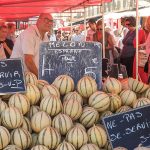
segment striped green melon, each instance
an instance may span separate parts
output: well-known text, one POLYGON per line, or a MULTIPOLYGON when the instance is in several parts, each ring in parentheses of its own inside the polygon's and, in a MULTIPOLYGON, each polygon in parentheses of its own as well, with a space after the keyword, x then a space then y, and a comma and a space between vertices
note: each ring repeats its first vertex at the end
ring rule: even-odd
POLYGON ((107 93, 117 94, 121 92, 122 88, 121 82, 118 80, 114 78, 107 77, 107 78, 104 83, 103 86, 103 91, 105 91, 107 93))
POLYGON ((3 101, 0 99, 0 115, 2 112, 3 111, 7 108, 8 108, 7 104, 3 101))
POLYGON ((32 143, 30 147, 32 148, 33 147, 37 145, 39 145, 38 138, 38 134, 34 133, 31 134, 32 138, 32 143))
POLYGON ((89 98, 93 93, 97 91, 97 86, 96 82, 92 77, 88 76, 85 76, 83 77, 78 81, 77 86, 77 90, 79 94, 85 98, 89 98))
POLYGON ((21 126, 21 128, 25 129, 31 133, 32 133, 32 130, 30 121, 27 117, 23 117, 23 122, 21 126))
POLYGON ((93 143, 94 144, 95 144, 100 148, 104 147, 107 141, 107 136, 106 132, 102 127, 98 125, 95 125, 89 129, 87 133, 88 134, 88 138, 89 142, 93 143))
POLYGON ((42 90, 45 85, 49 85, 50 84, 46 81, 44 80, 38 80, 37 82, 37 86, 40 91, 42 90))
POLYGON ((40 92, 38 88, 36 88, 38 87, 33 84, 29 83, 28 82, 26 90, 26 94, 25 94, 29 100, 31 105, 33 105, 37 103, 38 103, 38 102, 40 99, 40 92))
POLYGON ((72 78, 70 76, 66 75, 60 75, 54 80, 53 85, 54 85, 58 88, 61 95, 64 95, 74 90, 74 82, 72 78))
POLYGON ((110 99, 110 111, 113 112, 114 112, 121 107, 122 103, 121 99, 118 95, 114 94, 111 94, 109 95, 110 99))
POLYGON ((77 100, 72 99, 65 101, 63 104, 63 113, 69 115, 67 116, 71 117, 72 120, 76 120, 80 117, 82 112, 82 108, 81 103, 80 104, 77 100))
POLYGON ((79 127, 83 129, 85 132, 86 130, 86 129, 81 123, 75 122, 74 125, 74 127, 79 127))
POLYGON ((44 128, 39 134, 38 138, 39 144, 43 145, 49 148, 50 149, 56 149, 56 148, 59 144, 61 142, 61 138, 60 134, 57 130, 57 129, 54 128, 49 126, 49 127, 44 128))
POLYGON ((40 111, 40 107, 35 105, 32 105, 30 108, 29 112, 27 112, 26 116, 30 119, 31 119, 33 115, 40 111))
POLYGON ((53 85, 52 84, 50 85, 45 85, 42 89, 41 94, 41 98, 45 98, 44 97, 52 94, 60 98, 60 94, 58 89, 53 85))
POLYGON ((150 99, 150 88, 149 88, 143 93, 143 97, 150 99))
POLYGON ((19 109, 22 113, 23 115, 27 113, 29 111, 30 107, 30 103, 27 97, 24 95, 17 93, 13 95, 9 98, 8 106, 9 105, 11 107, 15 107, 19 109))
POLYGON ((150 99, 146 98, 138 98, 140 99, 136 99, 138 100, 133 103, 133 108, 136 108, 141 107, 146 105, 150 105, 150 99))
POLYGON ((9 132, 5 127, 1 126, 0 127, 0 149, 3 149, 4 148, 9 144, 10 140, 10 136, 9 132))
POLYGON ((50 95, 44 97, 41 102, 40 105, 40 110, 47 112, 51 117, 54 117, 55 116, 62 111, 62 104, 60 99, 58 99, 60 98, 54 95, 50 94, 50 95))
POLYGON ((130 90, 124 90, 120 93, 119 97, 120 95, 121 100, 123 105, 131 106, 132 108, 133 104, 133 103, 137 98, 136 94, 132 91, 130 90))
POLYGON ((22 150, 22 149, 15 145, 9 145, 2 150, 22 150))
POLYGON ((115 112, 118 113, 125 112, 131 110, 132 108, 128 106, 122 106, 115 112))
POLYGON ((45 112, 43 111, 41 111, 33 115, 33 117, 31 119, 31 124, 32 130, 38 133, 39 132, 44 128, 48 126, 50 126, 52 121, 51 122, 51 117, 45 112))
POLYGON ((64 114, 58 114, 58 115, 54 117, 52 124, 53 127, 57 129, 60 133, 62 135, 64 135, 73 127, 73 123, 71 119, 68 115, 64 114))
POLYGON ((109 108, 110 104, 110 100, 109 97, 106 93, 99 91, 98 91, 94 93, 90 96, 89 101, 88 103, 90 104, 88 105, 94 108, 99 112, 105 111, 105 110, 109 108))
POLYGON ((99 114, 94 108, 90 107, 84 107, 83 111, 79 119, 80 123, 84 125, 84 127, 88 128, 92 126, 97 123, 97 122, 99 118, 99 114))
POLYGON ((80 150, 100 150, 98 146, 94 144, 88 143, 90 144, 86 144, 81 147, 80 150))
POLYGON ((30 72, 25 72, 25 80, 26 84, 30 83, 36 85, 37 85, 37 79, 36 75, 30 72))
POLYGON ((6 108, 2 113, 2 122, 3 126, 4 126, 9 129, 14 129, 21 126, 23 121, 23 116, 22 114, 17 108, 13 107, 8 107, 10 108, 6 108))
POLYGON ((102 120, 102 118, 110 116, 113 114, 111 111, 108 110, 103 112, 100 114, 100 120, 102 120))
POLYGON ((50 150, 45 146, 41 145, 37 145, 35 146, 30 150, 50 150))
POLYGON ((137 93, 141 93, 145 91, 149 88, 149 85, 146 84, 142 82, 132 78, 129 78, 128 82, 130 90, 131 90, 137 93))
POLYGON ((18 129, 14 129, 11 133, 11 144, 17 145, 18 147, 24 150, 28 149, 30 146, 32 142, 32 138, 30 133, 26 130, 22 128, 16 128, 18 129))
POLYGON ((70 99, 74 99, 80 102, 82 106, 83 102, 83 98, 75 91, 74 92, 70 92, 64 96, 63 101, 70 100, 70 99))
POLYGON ((87 134, 83 129, 78 126, 77 126, 75 127, 74 127, 70 130, 69 131, 66 136, 66 140, 70 143, 77 149, 81 148, 82 146, 88 142, 88 138, 87 134))
POLYGON ((76 150, 74 146, 72 144, 65 141, 64 141, 60 144, 59 144, 56 150, 76 150))

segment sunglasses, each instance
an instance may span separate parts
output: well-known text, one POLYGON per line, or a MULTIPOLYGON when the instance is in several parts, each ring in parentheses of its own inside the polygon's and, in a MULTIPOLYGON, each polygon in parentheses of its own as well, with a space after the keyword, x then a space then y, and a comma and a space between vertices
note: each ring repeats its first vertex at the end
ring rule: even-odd
POLYGON ((97 31, 101 31, 103 29, 100 28, 98 29, 97 30, 97 31))
POLYGON ((51 20, 47 18, 42 18, 40 19, 44 19, 46 23, 53 23, 53 20, 51 20))
POLYGON ((130 26, 132 24, 129 23, 127 24, 124 25, 126 26, 130 26))

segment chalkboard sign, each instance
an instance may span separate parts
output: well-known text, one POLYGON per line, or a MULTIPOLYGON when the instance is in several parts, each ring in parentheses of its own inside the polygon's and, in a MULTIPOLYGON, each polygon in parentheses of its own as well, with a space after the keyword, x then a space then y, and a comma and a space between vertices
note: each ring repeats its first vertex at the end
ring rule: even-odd
POLYGON ((146 147, 150 147, 150 115, 149 113, 150 109, 150 105, 147 106, 135 109, 132 110, 127 112, 118 114, 103 118, 103 122, 108 133, 110 142, 111 142, 112 148, 119 147, 119 146, 127 148, 128 150, 132 150, 140 144, 141 144, 146 147))
POLYGON ((26 88, 25 89, 24 75, 23 71, 22 60, 20 59, 4 59, 6 60, 1 60, 0 63, 0 95, 6 94, 7 93, 24 92, 25 92, 26 88))
POLYGON ((39 72, 39 79, 43 79, 51 83, 53 82, 55 78, 59 75, 66 74, 72 77, 76 85, 78 81, 78 80, 85 75, 88 75, 92 77, 96 80, 99 89, 101 88, 102 76, 102 67, 101 44, 97 42, 74 42, 62 41, 60 42, 52 42, 42 43, 40 47, 40 51, 39 72))

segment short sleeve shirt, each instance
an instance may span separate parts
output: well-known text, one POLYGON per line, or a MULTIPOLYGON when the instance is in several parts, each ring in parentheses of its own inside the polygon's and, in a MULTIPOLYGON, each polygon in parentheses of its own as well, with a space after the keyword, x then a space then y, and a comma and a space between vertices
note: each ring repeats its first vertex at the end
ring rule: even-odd
POLYGON ((78 34, 74 34, 72 37, 71 41, 86 41, 84 39, 84 35, 80 34, 76 35, 78 34))
MULTIPOLYGON (((13 50, 11 57, 12 58, 16 58, 20 57, 24 59, 24 55, 26 54, 33 55, 34 62, 37 68, 39 68, 39 52, 40 44, 43 42, 48 42, 48 38, 46 34, 45 33, 44 39, 42 39, 38 29, 36 25, 32 26, 27 29, 20 34, 16 40, 13 50)), ((24 66, 26 71, 28 70, 24 62, 24 66)))

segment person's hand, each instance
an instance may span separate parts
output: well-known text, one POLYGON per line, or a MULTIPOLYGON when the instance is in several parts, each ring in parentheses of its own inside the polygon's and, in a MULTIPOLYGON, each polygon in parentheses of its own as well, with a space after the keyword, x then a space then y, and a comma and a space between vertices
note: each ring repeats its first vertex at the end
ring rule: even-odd
POLYGON ((8 47, 6 43, 4 42, 3 44, 3 48, 7 49, 8 47))
POLYGON ((7 49, 6 50, 9 54, 10 56, 12 52, 12 51, 5 42, 3 43, 1 44, 3 44, 3 48, 7 49))

